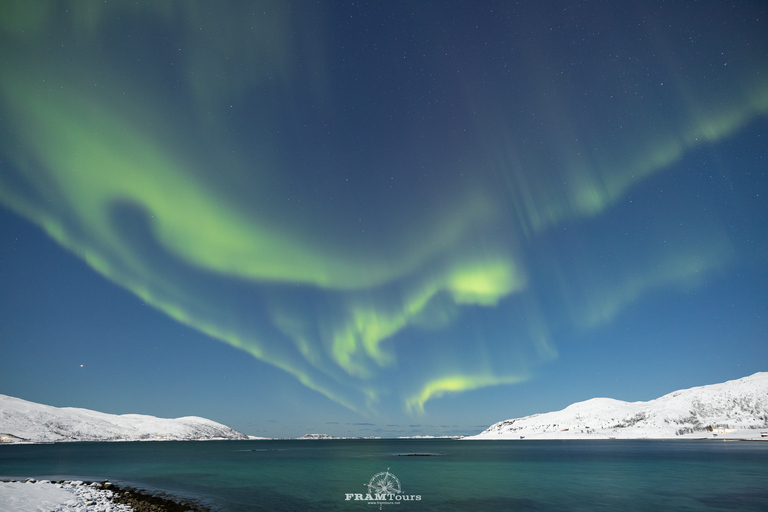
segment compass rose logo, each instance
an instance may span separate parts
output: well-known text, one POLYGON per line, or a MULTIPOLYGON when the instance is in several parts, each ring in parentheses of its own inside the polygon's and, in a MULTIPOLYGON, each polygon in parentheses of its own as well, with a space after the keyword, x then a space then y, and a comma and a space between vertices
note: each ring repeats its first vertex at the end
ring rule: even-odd
POLYGON ((390 473, 388 468, 386 472, 381 472, 374 475, 367 485, 370 494, 388 494, 397 495, 401 493, 401 485, 399 480, 394 474, 390 473))
POLYGON ((376 473, 367 484, 362 485, 367 488, 368 493, 345 493, 345 501, 360 501, 367 502, 368 505, 378 505, 380 511, 383 509, 383 505, 398 505, 404 502, 417 501, 421 501, 423 496, 419 495, 403 494, 401 484, 398 478, 387 469, 387 471, 376 473))

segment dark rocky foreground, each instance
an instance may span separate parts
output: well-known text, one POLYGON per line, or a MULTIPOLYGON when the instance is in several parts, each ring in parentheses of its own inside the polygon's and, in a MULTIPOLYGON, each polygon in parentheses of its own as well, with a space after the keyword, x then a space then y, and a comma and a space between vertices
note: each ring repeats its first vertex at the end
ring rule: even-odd
MULTIPOLYGON (((126 505, 139 512, 212 512, 210 508, 192 500, 188 500, 173 498, 127 486, 121 486, 108 482, 95 483, 101 486, 101 489, 113 492, 111 499, 114 503, 126 505)), ((90 485, 90 482, 84 482, 83 485, 90 485)))

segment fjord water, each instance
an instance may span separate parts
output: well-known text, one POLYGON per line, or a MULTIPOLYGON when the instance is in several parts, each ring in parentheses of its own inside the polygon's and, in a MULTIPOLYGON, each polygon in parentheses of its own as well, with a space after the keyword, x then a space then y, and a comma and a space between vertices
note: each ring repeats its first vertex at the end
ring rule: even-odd
POLYGON ((87 443, 0 446, 0 475, 4 477, 103 479, 193 498, 222 511, 363 510, 383 509, 400 512, 428 510, 455 511, 511 510, 552 511, 640 511, 651 510, 724 511, 768 511, 768 442, 686 441, 496 441, 406 440, 278 440, 266 441, 87 443), (379 504, 345 499, 347 494, 365 494, 371 477, 387 470, 399 479, 402 495, 420 495, 421 499, 379 504))

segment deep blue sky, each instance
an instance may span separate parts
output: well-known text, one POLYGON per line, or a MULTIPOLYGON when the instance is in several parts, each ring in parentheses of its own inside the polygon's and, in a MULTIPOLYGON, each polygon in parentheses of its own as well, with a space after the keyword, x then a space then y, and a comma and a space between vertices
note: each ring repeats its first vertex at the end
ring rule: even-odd
POLYGON ((424 2, 163 3, 3 2, 0 19, 0 392, 45 404, 168 417, 197 414, 261 436, 471 434, 503 419, 554 410, 597 395, 632 401, 765 371, 768 363, 768 175, 768 8, 754 2, 424 2))

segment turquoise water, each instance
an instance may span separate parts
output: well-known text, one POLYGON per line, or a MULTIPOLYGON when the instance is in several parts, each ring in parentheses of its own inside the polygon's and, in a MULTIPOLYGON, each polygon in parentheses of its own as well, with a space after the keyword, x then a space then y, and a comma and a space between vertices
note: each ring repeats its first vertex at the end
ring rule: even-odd
POLYGON ((636 511, 659 510, 700 511, 768 511, 768 443, 708 441, 538 441, 480 442, 437 440, 286 440, 272 441, 93 443, 0 446, 0 475, 6 477, 105 479, 197 498, 223 511, 362 510, 387 510, 397 512, 430 510, 451 511, 636 511), (411 500, 396 499, 375 505, 363 500, 345 499, 347 494, 366 494, 371 477, 387 470, 400 481, 400 495, 415 497, 411 500))

